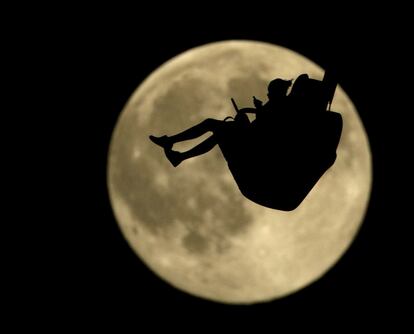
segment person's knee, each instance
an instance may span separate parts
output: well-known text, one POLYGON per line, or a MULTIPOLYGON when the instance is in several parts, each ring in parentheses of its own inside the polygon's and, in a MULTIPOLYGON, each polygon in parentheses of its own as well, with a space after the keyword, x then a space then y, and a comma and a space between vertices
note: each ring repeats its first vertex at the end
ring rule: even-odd
POLYGON ((206 126, 209 130, 214 132, 217 128, 221 122, 221 121, 212 118, 208 118, 204 120, 204 122, 206 126))
POLYGON ((208 118, 203 121, 207 124, 214 124, 218 121, 217 120, 212 118, 208 118))

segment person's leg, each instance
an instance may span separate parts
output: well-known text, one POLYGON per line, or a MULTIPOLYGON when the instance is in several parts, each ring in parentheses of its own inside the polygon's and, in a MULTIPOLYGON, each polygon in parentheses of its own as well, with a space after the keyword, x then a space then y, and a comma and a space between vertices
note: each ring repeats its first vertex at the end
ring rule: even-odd
POLYGON ((214 148, 214 147, 217 143, 216 136, 212 135, 202 142, 196 146, 189 150, 185 152, 182 152, 181 155, 182 160, 186 160, 186 159, 204 154, 214 148))
POLYGON ((178 134, 169 137, 169 140, 174 143, 175 143, 196 138, 210 131, 214 132, 217 128, 217 127, 223 122, 215 119, 208 118, 200 123, 178 134))
POLYGON ((166 136, 158 137, 150 136, 151 140, 158 145, 166 149, 171 149, 174 144, 175 143, 184 141, 196 138, 202 135, 207 132, 211 131, 214 133, 216 129, 224 122, 219 120, 208 118, 200 123, 182 132, 172 136, 166 136))
POLYGON ((165 153, 168 159, 173 165, 175 167, 179 165, 182 161, 190 158, 204 154, 211 150, 218 143, 214 134, 196 146, 189 150, 185 152, 180 152, 174 151, 170 149, 165 149, 165 153))

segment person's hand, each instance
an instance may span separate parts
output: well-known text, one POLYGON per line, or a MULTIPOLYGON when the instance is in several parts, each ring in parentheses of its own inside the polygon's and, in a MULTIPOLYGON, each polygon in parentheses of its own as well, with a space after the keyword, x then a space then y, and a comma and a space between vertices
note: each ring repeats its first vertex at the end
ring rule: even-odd
POLYGON ((255 97, 254 95, 253 97, 253 102, 255 107, 258 108, 262 107, 263 102, 255 97))

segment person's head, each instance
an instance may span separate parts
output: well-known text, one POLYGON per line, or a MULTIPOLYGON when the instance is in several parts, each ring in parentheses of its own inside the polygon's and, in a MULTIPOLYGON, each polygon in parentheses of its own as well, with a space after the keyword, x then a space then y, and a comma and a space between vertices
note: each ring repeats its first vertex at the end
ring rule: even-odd
POLYGON ((267 94, 269 99, 276 98, 283 96, 286 96, 288 90, 292 83, 292 81, 290 80, 286 80, 280 79, 279 78, 271 81, 268 86, 268 94, 267 94))

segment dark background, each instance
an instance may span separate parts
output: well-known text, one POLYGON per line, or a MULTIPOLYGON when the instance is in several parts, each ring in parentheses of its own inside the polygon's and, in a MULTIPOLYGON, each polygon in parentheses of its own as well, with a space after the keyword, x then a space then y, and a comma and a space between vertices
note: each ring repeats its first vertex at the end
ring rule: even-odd
POLYGON ((39 24, 34 32, 27 31, 32 48, 46 50, 35 58, 37 72, 47 84, 48 98, 43 100, 52 106, 52 112, 45 122, 48 131, 45 139, 50 150, 47 172, 52 184, 48 197, 52 203, 50 211, 52 228, 44 232, 46 242, 42 250, 43 266, 38 271, 33 285, 35 306, 39 300, 48 306, 45 312, 69 322, 97 317, 130 321, 155 316, 160 319, 170 315, 183 323, 199 317, 205 324, 223 317, 229 322, 236 317, 237 323, 262 317, 268 321, 295 320, 308 316, 316 322, 333 319, 350 324, 357 320, 389 319, 394 311, 402 309, 404 278, 400 271, 404 261, 398 259, 401 229, 396 228, 401 220, 399 213, 402 209, 401 192, 395 188, 395 178, 389 178, 389 170, 397 162, 399 173, 408 170, 396 144, 402 121, 389 115, 395 113, 394 99, 388 99, 395 94, 395 53, 400 53, 400 44, 381 20, 367 20, 365 16, 343 14, 346 19, 340 19, 337 10, 328 11, 328 15, 298 17, 272 14, 267 7, 253 8, 242 14, 232 8, 224 13, 218 6, 208 15, 201 4, 183 12, 162 6, 162 13, 154 14, 155 9, 138 8, 118 14, 108 7, 103 10, 63 10, 39 24), (229 39, 250 39, 278 44, 300 53, 323 67, 334 66, 339 72, 339 82, 355 104, 368 134, 373 156, 373 189, 364 224, 351 247, 335 267, 317 282, 297 293, 277 301, 251 306, 229 306, 206 301, 178 291, 149 271, 129 247, 118 228, 110 206, 106 182, 106 161, 111 134, 118 116, 133 91, 157 67, 172 57, 190 48, 206 43, 229 39))

